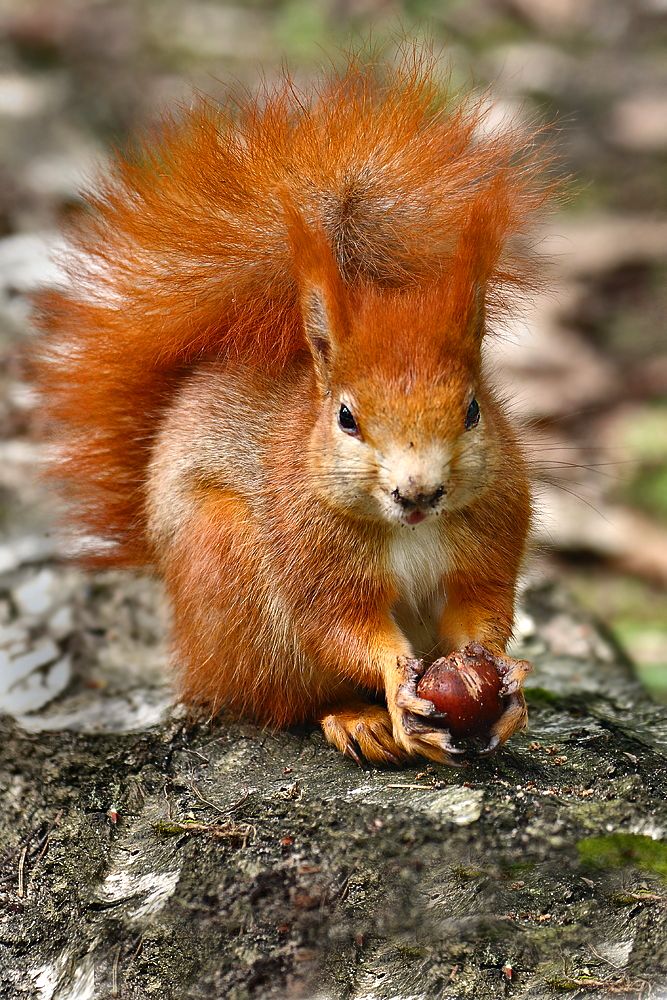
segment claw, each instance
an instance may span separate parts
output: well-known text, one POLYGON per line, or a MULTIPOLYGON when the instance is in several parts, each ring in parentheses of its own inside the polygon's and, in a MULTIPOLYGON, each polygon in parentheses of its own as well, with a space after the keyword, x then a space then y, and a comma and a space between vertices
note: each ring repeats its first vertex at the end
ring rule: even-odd
POLYGON ((426 744, 431 747, 435 747, 439 753, 436 759, 451 766, 460 766, 465 763, 464 760, 458 760, 454 758, 464 758, 467 753, 467 749, 458 746, 453 743, 451 734, 445 727, 434 727, 427 724, 408 712, 403 712, 401 720, 404 731, 415 739, 416 744, 426 744))
POLYGON ((471 762, 468 758, 454 758, 449 755, 445 755, 439 759, 438 763, 454 768, 461 769, 461 770, 469 767, 471 762))
MULTIPOLYGON (((432 711, 424 712, 415 710, 413 701, 407 704, 397 698, 396 703, 403 711, 403 716, 404 720, 410 720, 406 727, 407 731, 414 732, 424 729, 432 732, 433 726, 427 724, 421 720, 425 718, 430 722, 438 720, 443 720, 447 718, 446 713, 440 712, 436 710, 434 705, 429 701, 424 702, 428 705, 432 706, 432 711)), ((421 700, 416 699, 418 706, 421 700)))
POLYGON ((363 763, 361 758, 358 753, 352 740, 348 739, 345 746, 344 754, 354 760, 357 765, 361 768, 363 768, 363 763))
POLYGON ((468 751, 464 748, 459 747, 452 743, 451 739, 451 735, 447 730, 443 730, 445 739, 442 742, 443 750, 444 748, 449 755, 466 755, 468 751))
POLYGON ((477 755, 481 757, 489 756, 494 753, 500 744, 500 737, 496 734, 491 737, 487 746, 477 751, 477 755))
MULTIPOLYGON (((401 717, 403 728, 409 734, 432 731, 432 727, 427 726, 419 717, 412 712, 407 710, 404 710, 401 717)), ((397 701, 399 707, 402 707, 401 703, 397 701)))
POLYGON ((465 768, 469 767, 471 762, 466 751, 453 747, 448 750, 443 752, 439 759, 439 762, 448 766, 458 768, 465 768))
POLYGON ((485 750, 480 752, 482 756, 487 756, 492 753, 501 745, 505 743, 516 732, 526 727, 527 721, 527 712, 525 699, 522 692, 519 691, 509 696, 506 709, 494 725, 492 729, 491 738, 485 750))

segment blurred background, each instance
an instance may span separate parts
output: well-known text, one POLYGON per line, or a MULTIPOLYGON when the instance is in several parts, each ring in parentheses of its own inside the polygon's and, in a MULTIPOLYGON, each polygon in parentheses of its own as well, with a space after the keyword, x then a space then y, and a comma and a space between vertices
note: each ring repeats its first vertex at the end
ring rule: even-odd
MULTIPOLYGON (((605 624, 636 661, 642 679, 656 697, 667 701, 667 226, 667 0, 308 0, 108 0, 0 0, 0 573, 58 552, 49 529, 54 504, 35 480, 36 451, 27 434, 31 393, 22 383, 16 348, 29 333, 27 291, 54 278, 46 248, 57 245, 60 222, 80 210, 79 185, 104 162, 106 151, 198 90, 215 97, 277 74, 286 62, 301 84, 350 44, 370 36, 391 53, 399 33, 430 40, 452 69, 455 85, 492 86, 498 118, 528 117, 555 123, 563 172, 569 175, 567 205, 545 223, 540 243, 553 260, 551 288, 490 347, 491 361, 510 396, 535 468, 539 516, 532 573, 556 573, 605 624)), ((9 602, 0 596, 0 625, 11 617, 9 602)), ((40 600, 38 589, 19 600, 40 600)))

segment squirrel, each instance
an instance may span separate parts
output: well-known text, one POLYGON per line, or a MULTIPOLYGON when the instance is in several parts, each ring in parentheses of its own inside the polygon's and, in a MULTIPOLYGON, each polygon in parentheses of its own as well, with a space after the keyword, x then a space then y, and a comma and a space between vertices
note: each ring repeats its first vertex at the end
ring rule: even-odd
MULTIPOLYGON (((273 728, 319 721, 328 742, 358 760, 395 765, 415 756, 454 764, 456 752, 447 730, 428 722, 435 709, 406 679, 407 659, 432 658, 475 642, 502 656, 512 633, 516 584, 531 523, 531 494, 526 460, 481 358, 483 338, 539 275, 540 266, 525 237, 550 196, 543 153, 534 131, 487 128, 485 99, 444 92, 435 61, 416 52, 391 69, 355 58, 303 95, 289 78, 232 109, 203 98, 116 157, 69 232, 68 286, 42 292, 36 370, 40 414, 55 447, 51 473, 66 491, 89 565, 152 569, 163 579, 172 610, 174 655, 183 699, 214 714, 223 709, 273 728)), ((494 748, 527 722, 522 693, 492 728, 494 748)))

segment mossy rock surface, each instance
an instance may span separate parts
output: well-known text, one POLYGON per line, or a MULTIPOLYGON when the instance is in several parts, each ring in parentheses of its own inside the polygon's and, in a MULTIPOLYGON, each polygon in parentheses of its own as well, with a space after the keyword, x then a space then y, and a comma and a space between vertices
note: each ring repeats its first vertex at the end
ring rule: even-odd
MULTIPOLYGON (((109 574, 69 583, 75 680, 59 698, 39 712, 2 721, 0 845, 1 902, 0 997, 69 1000, 76 998, 306 998, 353 1000, 444 997, 495 1000, 500 997, 641 996, 667 987, 667 958, 665 861, 667 712, 648 701, 621 653, 558 592, 546 587, 529 593, 521 616, 522 652, 537 664, 530 682, 531 727, 495 758, 462 771, 417 765, 398 770, 362 770, 326 746, 318 730, 268 734, 247 723, 193 723, 180 708, 170 708, 154 585, 109 574)), ((33 567, 15 572, 6 586, 18 587, 33 567)))

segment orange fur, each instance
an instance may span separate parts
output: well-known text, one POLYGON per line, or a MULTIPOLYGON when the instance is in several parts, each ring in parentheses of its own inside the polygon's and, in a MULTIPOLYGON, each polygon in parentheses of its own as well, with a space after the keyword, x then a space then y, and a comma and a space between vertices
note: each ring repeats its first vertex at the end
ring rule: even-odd
POLYGON ((185 697, 280 725, 321 716, 330 739, 340 745, 360 693, 386 697, 389 715, 378 708, 361 713, 371 727, 360 740, 376 758, 398 759, 415 752, 448 759, 437 738, 404 734, 396 698, 401 683, 396 660, 415 651, 395 621, 414 604, 413 560, 429 575, 428 545, 442 562, 436 596, 450 598, 439 625, 442 646, 474 638, 503 649, 511 630, 513 590, 531 513, 521 454, 480 366, 481 335, 537 273, 522 238, 549 193, 534 135, 483 133, 484 104, 443 95, 432 64, 415 54, 390 73, 352 62, 344 76, 328 78, 306 99, 289 80, 244 105, 238 114, 202 101, 116 161, 90 198, 90 212, 71 232, 70 289, 42 295, 41 320, 45 333, 36 362, 42 417, 58 450, 52 473, 65 487, 78 528, 96 539, 88 563, 157 567, 164 576, 174 609, 176 647, 185 697), (413 488, 417 504, 446 477, 450 495, 436 531, 423 527, 414 551, 397 531, 392 496, 413 488), (347 392, 364 418, 363 450, 336 428, 336 409, 347 392), (463 418, 473 389, 484 414, 484 432, 473 439, 463 434, 463 418))

